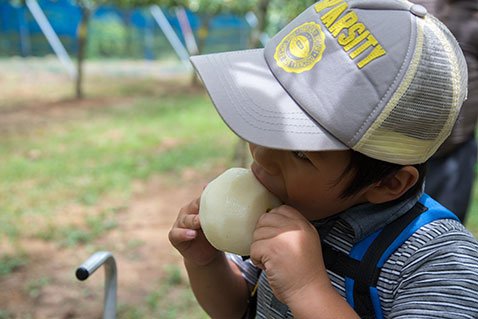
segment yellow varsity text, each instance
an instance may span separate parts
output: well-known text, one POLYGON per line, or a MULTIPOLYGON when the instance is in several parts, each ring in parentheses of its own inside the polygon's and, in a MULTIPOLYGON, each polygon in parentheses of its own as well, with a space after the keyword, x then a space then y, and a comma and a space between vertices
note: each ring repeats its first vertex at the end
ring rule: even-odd
POLYGON ((332 8, 321 16, 321 20, 333 37, 337 39, 338 44, 342 46, 345 52, 350 52, 349 57, 353 60, 370 48, 368 55, 363 57, 356 63, 359 68, 362 68, 372 61, 386 54, 386 52, 367 28, 364 24, 358 21, 358 17, 355 12, 351 10, 344 15, 348 7, 347 3, 342 0, 324 0, 313 6, 318 14, 325 9, 332 8))

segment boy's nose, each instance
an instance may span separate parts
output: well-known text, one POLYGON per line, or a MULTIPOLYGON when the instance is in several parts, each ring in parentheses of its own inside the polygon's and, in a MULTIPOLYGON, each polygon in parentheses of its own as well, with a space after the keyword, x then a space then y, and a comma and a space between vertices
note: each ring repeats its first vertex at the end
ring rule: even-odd
POLYGON ((279 174, 280 170, 280 152, 284 152, 282 151, 265 147, 253 144, 250 144, 250 151, 253 158, 255 162, 263 168, 267 173, 271 175, 275 175, 279 174))

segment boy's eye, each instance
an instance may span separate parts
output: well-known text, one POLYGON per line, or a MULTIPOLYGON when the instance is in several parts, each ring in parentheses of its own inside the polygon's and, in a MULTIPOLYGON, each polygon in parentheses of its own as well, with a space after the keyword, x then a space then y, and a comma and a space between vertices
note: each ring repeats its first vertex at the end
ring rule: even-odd
POLYGON ((309 159, 303 152, 299 151, 292 151, 293 155, 298 158, 302 160, 306 160, 308 161, 309 159))

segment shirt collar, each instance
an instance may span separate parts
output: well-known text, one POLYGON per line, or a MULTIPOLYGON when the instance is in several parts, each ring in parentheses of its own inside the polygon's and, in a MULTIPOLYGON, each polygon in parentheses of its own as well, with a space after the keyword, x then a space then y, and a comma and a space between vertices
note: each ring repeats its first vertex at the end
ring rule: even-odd
POLYGON ((367 203, 355 206, 346 210, 339 215, 339 218, 345 221, 354 231, 354 244, 365 238, 369 235, 382 228, 407 212, 413 207, 420 198, 423 193, 423 189, 405 198, 402 197, 393 201, 380 204, 367 203))

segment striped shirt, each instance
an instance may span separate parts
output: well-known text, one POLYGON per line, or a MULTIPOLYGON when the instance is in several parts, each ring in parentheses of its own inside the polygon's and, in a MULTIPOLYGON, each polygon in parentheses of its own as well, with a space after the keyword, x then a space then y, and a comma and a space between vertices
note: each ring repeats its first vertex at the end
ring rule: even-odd
MULTIPOLYGON (((441 219, 430 223, 420 228, 393 253, 383 266, 377 284, 382 311, 385 318, 478 318, 478 243, 472 234, 459 222, 451 219, 441 219)), ((240 256, 228 255, 240 268, 245 279, 254 286, 259 279, 259 287, 257 293, 257 318, 294 318, 286 305, 282 304, 273 294, 265 272, 260 272, 249 260, 243 261, 240 256)), ((324 236, 319 229, 322 239, 334 248, 348 254, 357 240, 357 225, 347 217, 334 220, 324 236)), ((345 298, 345 279, 329 270, 328 273, 331 283, 341 296, 345 298)), ((379 228, 370 228, 358 237, 363 237, 379 228)), ((383 224, 383 218, 375 218, 375 225, 383 224)), ((393 210, 397 211, 397 205, 393 205, 393 210)), ((411 200, 409 204, 414 204, 416 200, 411 200)), ((388 213, 380 216, 390 216, 388 213)), ((386 210, 391 211, 389 206, 386 210)))

